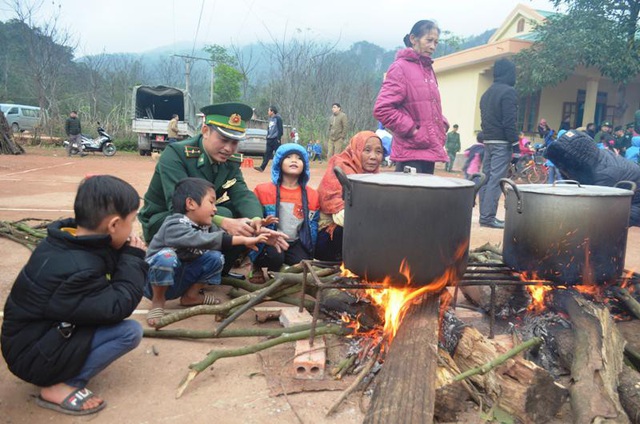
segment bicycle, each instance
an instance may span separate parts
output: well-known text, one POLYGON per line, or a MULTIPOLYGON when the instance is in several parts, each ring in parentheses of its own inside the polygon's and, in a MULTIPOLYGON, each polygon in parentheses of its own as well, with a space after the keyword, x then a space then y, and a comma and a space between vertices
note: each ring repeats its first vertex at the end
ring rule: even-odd
POLYGON ((527 182, 531 184, 535 184, 546 183, 548 176, 548 168, 544 165, 545 159, 543 156, 544 147, 536 147, 533 155, 531 155, 524 161, 520 158, 515 157, 511 162, 507 172, 507 178, 508 178, 515 182, 527 182))

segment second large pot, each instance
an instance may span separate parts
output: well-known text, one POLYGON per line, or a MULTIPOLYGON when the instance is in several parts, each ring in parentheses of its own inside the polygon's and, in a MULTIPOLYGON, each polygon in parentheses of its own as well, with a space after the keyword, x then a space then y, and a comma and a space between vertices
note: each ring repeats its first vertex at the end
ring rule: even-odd
POLYGON ((464 273, 467 263, 472 211, 476 186, 470 181, 423 174, 391 173, 348 175, 340 175, 338 167, 337 174, 343 186, 345 201, 345 214, 343 244, 343 258, 346 268, 369 281, 381 282, 388 277, 392 285, 403 285, 408 282, 398 273, 402 263, 406 260, 412 275, 412 286, 424 286, 443 276, 448 269, 453 269, 456 279, 464 273))
POLYGON ((501 182, 505 198, 506 215, 503 242, 503 263, 516 270, 528 272, 531 276, 564 284, 600 284, 613 281, 623 273, 631 200, 635 186, 632 182, 632 190, 609 187, 581 185, 574 181, 567 181, 552 185, 517 185, 504 178, 501 182))

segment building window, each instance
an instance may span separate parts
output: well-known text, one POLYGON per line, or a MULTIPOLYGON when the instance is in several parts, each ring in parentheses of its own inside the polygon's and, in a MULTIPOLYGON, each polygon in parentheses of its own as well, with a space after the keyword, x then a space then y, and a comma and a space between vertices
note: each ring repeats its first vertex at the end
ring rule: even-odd
POLYGON ((522 17, 517 23, 517 33, 522 33, 524 30, 525 25, 525 21, 522 17))
POLYGON ((522 131, 526 133, 534 132, 537 127, 537 118, 539 106, 540 94, 539 91, 529 95, 520 97, 518 111, 518 128, 522 131))

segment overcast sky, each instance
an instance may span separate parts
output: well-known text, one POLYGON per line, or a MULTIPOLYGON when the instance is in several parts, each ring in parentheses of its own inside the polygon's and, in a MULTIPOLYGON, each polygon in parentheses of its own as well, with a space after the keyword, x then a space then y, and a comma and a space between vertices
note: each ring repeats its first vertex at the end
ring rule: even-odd
MULTIPOLYGON (((388 49, 401 45, 403 37, 419 19, 432 19, 437 21, 442 30, 461 36, 477 35, 488 29, 498 27, 519 2, 535 9, 554 10, 549 0, 447 0, 442 1, 414 0, 200 0, 55 0, 41 0, 43 4, 41 12, 49 14, 59 6, 61 23, 78 41, 77 56, 101 53, 142 52, 180 42, 228 45, 232 43, 242 45, 258 41, 269 42, 272 37, 281 40, 299 34, 322 42, 339 43, 340 48, 346 48, 355 42, 366 40, 388 49)), ((0 0, 0 20, 5 21, 15 16, 5 1, 0 0)), ((20 0, 24 4, 39 0, 20 0)), ((40 20, 46 15, 41 13, 40 20)))

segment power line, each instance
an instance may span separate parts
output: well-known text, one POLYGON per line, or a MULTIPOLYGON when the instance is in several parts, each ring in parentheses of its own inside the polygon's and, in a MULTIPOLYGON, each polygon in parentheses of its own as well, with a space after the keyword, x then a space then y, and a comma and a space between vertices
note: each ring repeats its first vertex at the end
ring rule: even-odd
POLYGON ((197 26, 193 44, 192 49, 191 55, 193 55, 195 50, 195 47, 200 26, 204 8, 205 0, 202 0, 201 8, 197 26))

